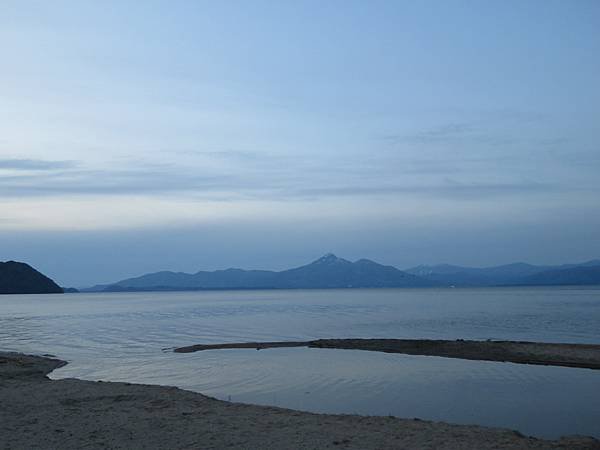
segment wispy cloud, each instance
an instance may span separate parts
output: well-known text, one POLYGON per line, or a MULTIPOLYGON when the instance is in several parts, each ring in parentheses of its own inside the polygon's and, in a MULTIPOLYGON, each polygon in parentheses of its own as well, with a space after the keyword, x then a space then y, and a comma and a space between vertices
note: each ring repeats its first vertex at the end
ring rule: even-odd
POLYGON ((330 170, 297 171, 281 168, 258 172, 245 172, 217 173, 211 170, 204 171, 200 168, 149 165, 144 167, 117 169, 82 169, 60 170, 34 174, 28 173, 0 177, 0 191, 2 197, 28 197, 106 195, 111 196, 134 195, 163 195, 168 194, 215 200, 223 200, 229 197, 270 200, 319 198, 317 197, 380 196, 405 194, 443 197, 485 197, 548 191, 554 189, 555 185, 533 182, 509 181, 501 183, 489 183, 458 181, 448 178, 440 178, 441 173, 432 172, 432 177, 415 179, 424 169, 399 169, 394 177, 378 177, 382 172, 376 167, 372 169, 373 174, 357 173, 351 165, 337 172, 330 170))
POLYGON ((77 165, 77 161, 61 160, 52 160, 30 159, 0 159, 0 169, 21 170, 26 170, 47 171, 52 170, 72 168, 77 165))
POLYGON ((196 156, 207 158, 226 160, 247 161, 254 161, 271 159, 272 155, 265 154, 264 152, 240 150, 216 150, 212 151, 190 150, 185 151, 179 151, 176 153, 180 154, 196 156))
MULTIPOLYGON (((560 189, 567 191, 592 188, 598 185, 579 178, 538 176, 538 172, 551 173, 557 165, 566 166, 562 153, 544 153, 541 160, 539 155, 510 152, 478 151, 474 150, 404 152, 387 150, 349 153, 344 158, 322 155, 318 160, 297 154, 279 155, 275 153, 240 150, 200 150, 180 151, 102 164, 34 159, 0 159, 0 168, 12 169, 0 174, 0 198, 82 196, 118 196, 141 195, 149 198, 165 195, 198 200, 225 201, 245 199, 264 201, 300 200, 326 198, 417 196, 456 200, 505 197, 534 194, 550 195, 560 189)), ((458 122, 410 136, 423 142, 432 142, 436 139, 469 138, 478 133, 476 125, 458 122)), ((542 144, 558 146, 565 140, 547 138, 542 144)))
POLYGON ((227 175, 195 173, 181 169, 174 169, 139 168, 137 169, 94 169, 68 170, 38 174, 24 174, 0 177, 0 192, 4 197, 19 196, 95 195, 101 194, 108 195, 153 194, 182 191, 212 191, 232 186, 232 179, 227 175))
POLYGON ((453 139, 460 138, 473 134, 476 130, 475 126, 470 123, 450 123, 448 124, 412 133, 398 134, 390 134, 382 137, 384 140, 396 143, 405 142, 426 144, 424 143, 441 142, 453 139))
MULTIPOLYGON (((493 147, 526 146, 532 148, 542 148, 572 145, 571 139, 564 136, 558 136, 534 137, 515 129, 515 125, 504 120, 491 121, 483 119, 479 121, 467 122, 453 122, 430 128, 409 132, 389 134, 382 136, 382 140, 395 144, 405 143, 422 145, 453 144, 485 146, 493 147)), ((528 125, 521 122, 519 126, 528 125)))
POLYGON ((347 186, 306 188, 296 191, 295 195, 302 197, 321 196, 356 196, 406 194, 459 199, 496 197, 510 195, 523 195, 529 193, 555 192, 561 188, 557 185, 531 182, 495 183, 464 183, 448 180, 443 183, 376 186, 347 186))

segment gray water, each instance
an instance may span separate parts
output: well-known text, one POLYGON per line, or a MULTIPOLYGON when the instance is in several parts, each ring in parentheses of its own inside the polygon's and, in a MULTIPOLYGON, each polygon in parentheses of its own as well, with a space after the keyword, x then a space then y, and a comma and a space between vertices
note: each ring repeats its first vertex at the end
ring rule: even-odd
POLYGON ((317 412, 386 415, 511 428, 529 435, 554 438, 565 434, 582 434, 600 437, 600 372, 587 369, 536 366, 356 351, 299 348, 259 350, 219 350, 179 355, 163 349, 192 344, 274 340, 303 340, 333 337, 360 337, 529 340, 551 342, 600 343, 600 288, 487 288, 483 289, 383 289, 236 291, 1 296, 0 301, 0 349, 39 354, 50 353, 70 362, 52 374, 53 378, 76 377, 91 380, 121 381, 173 385, 230 401, 272 405, 317 412))

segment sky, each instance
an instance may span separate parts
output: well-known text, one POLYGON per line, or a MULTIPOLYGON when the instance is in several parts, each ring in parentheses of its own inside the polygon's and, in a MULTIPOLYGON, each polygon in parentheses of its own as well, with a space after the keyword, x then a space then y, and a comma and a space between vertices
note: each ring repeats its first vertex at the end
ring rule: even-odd
POLYGON ((5 1, 0 2, 0 260, 24 260, 66 286, 88 286, 159 270, 198 271, 232 267, 282 269, 307 263, 330 251, 348 259, 368 258, 401 268, 438 263, 485 266, 521 261, 542 264, 580 262, 600 256, 600 1, 549 1, 258 1, 5 1))

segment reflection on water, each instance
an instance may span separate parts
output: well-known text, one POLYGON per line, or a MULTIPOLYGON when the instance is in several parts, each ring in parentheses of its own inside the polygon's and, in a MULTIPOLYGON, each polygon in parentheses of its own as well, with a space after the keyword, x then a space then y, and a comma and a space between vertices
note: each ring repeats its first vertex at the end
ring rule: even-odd
POLYGON ((520 365, 358 351, 297 348, 261 350, 222 350, 179 355, 160 349, 191 344, 262 340, 303 340, 332 337, 356 337, 506 339, 557 342, 600 343, 600 289, 517 288, 490 289, 420 289, 296 291, 234 291, 179 293, 122 293, 0 297, 0 349, 36 353, 51 353, 71 362, 53 373, 54 378, 72 377, 175 385, 232 401, 275 405, 312 411, 389 415, 508 427, 529 434, 551 437, 567 434, 600 435, 600 373, 593 370, 520 365))

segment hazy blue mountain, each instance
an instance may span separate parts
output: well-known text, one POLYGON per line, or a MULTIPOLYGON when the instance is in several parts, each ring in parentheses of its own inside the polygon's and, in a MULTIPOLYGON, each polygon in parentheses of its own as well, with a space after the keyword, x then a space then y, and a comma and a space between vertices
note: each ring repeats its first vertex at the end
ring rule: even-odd
POLYGON ((517 281, 517 284, 528 285, 595 285, 600 284, 600 260, 596 266, 585 265, 563 269, 546 270, 536 274, 525 277, 517 281))
POLYGON ((476 268, 456 266, 444 264, 443 265, 427 266, 423 265, 407 269, 406 272, 437 282, 458 286, 484 286, 504 284, 511 282, 513 280, 537 273, 545 269, 545 268, 522 263, 514 263, 514 264, 485 268, 476 268))
POLYGON ((78 288, 79 293, 80 292, 101 292, 106 290, 112 284, 99 284, 89 287, 82 287, 78 288))
POLYGON ((301 288, 305 287, 318 288, 359 287, 413 287, 437 285, 439 283, 429 282, 419 277, 399 270, 391 266, 385 266, 366 259, 361 259, 355 262, 339 258, 332 254, 328 254, 307 265, 285 271, 279 272, 276 278, 277 287, 301 288))
POLYGON ((246 270, 232 268, 224 270, 219 270, 211 272, 201 271, 194 274, 179 272, 162 271, 120 281, 112 285, 104 286, 101 290, 137 290, 157 289, 159 290, 175 288, 176 290, 199 289, 251 288, 268 287, 274 287, 274 277, 277 272, 256 270, 246 270))
MULTIPOLYGON (((481 268, 464 267, 444 264, 431 266, 423 265, 411 268, 405 271, 407 272, 432 281, 457 286, 492 286, 522 284, 530 284, 529 279, 533 280, 535 275, 547 272, 552 272, 565 270, 582 267, 589 267, 600 266, 600 260, 594 260, 578 264, 566 264, 558 266, 539 266, 523 263, 516 263, 498 266, 481 268)), ((561 284, 559 283, 546 283, 549 284, 561 284)))
POLYGON ((164 271, 152 273, 106 285, 98 285, 81 291, 156 291, 222 289, 267 289, 381 287, 479 286, 531 285, 536 284, 595 284, 595 268, 600 266, 600 260, 594 260, 579 264, 566 264, 558 266, 539 266, 523 263, 517 263, 485 268, 464 267, 445 264, 430 266, 422 265, 403 271, 391 266, 387 266, 365 259, 352 262, 338 257, 332 254, 328 254, 306 265, 282 271, 230 269, 192 273, 164 271))
POLYGON ((300 267, 278 272, 273 271, 233 269, 219 270, 211 272, 201 271, 194 274, 164 271, 124 280, 107 286, 98 286, 87 290, 120 291, 151 290, 233 289, 310 288, 384 287, 421 287, 438 285, 438 283, 426 280, 414 275, 403 272, 391 266, 386 266, 364 259, 352 262, 339 258, 332 254, 328 254, 309 264, 300 267))
POLYGON ((50 293, 63 293, 63 289, 52 280, 25 263, 12 261, 0 262, 0 294, 27 294, 50 293))
POLYGON ((69 287, 62 287, 64 293, 79 293, 79 290, 77 288, 69 287))
MULTIPOLYGON (((581 267, 591 267, 600 266, 600 259, 596 259, 574 266, 581 267)), ((567 265, 562 265, 564 266, 559 266, 562 268, 566 268, 567 265)))

